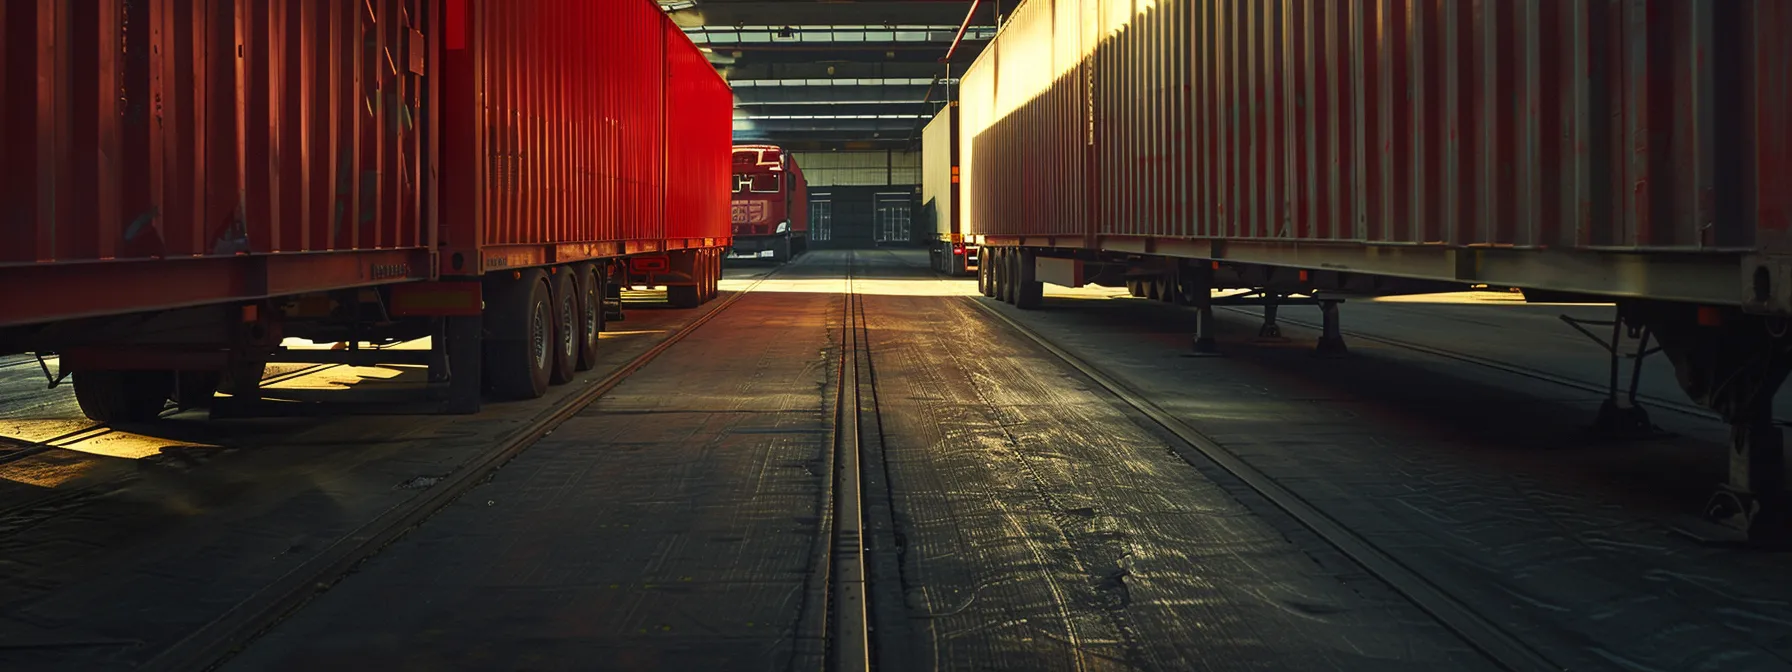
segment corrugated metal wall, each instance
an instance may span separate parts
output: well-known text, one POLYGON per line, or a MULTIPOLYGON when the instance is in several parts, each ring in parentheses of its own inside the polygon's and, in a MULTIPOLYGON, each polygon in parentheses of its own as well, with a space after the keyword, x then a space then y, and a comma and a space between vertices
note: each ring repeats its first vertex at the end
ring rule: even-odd
POLYGON ((958 186, 955 161, 956 139, 954 119, 956 106, 944 107, 924 128, 922 136, 922 171, 920 209, 915 220, 920 227, 928 230, 937 239, 959 232, 956 205, 958 186))
POLYGON ((830 152, 792 152, 801 164, 810 187, 912 185, 921 183, 921 160, 919 152, 884 151, 834 151, 830 152))
POLYGON ((443 105, 448 136, 443 139, 443 166, 480 166, 482 171, 470 186, 482 194, 482 208, 464 207, 472 193, 445 184, 443 213, 456 246, 473 243, 491 246, 660 239, 665 235, 664 184, 666 167, 665 54, 661 12, 649 1, 590 3, 579 0, 541 0, 525 3, 492 3, 446 0, 448 6, 465 5, 471 19, 463 37, 447 27, 449 51, 464 38, 472 61, 445 71, 443 105), (461 113, 477 114, 470 124, 456 124, 461 113), (460 219, 477 212, 477 224, 460 219), (589 39, 597 31, 614 39, 589 39))
POLYGON ((668 77, 667 92, 667 175, 665 193, 668 238, 728 238, 731 230, 731 124, 732 94, 725 81, 671 18, 662 16, 668 77))
POLYGON ((424 0, 367 2, 291 0, 217 0, 209 2, 83 0, 76 2, 5 2, 0 8, 0 150, 7 164, 0 186, 0 264, 404 248, 427 245, 421 210, 422 145, 418 114, 426 52, 420 31, 424 0))
POLYGON ((1792 221, 1792 137, 1786 127, 1792 100, 1792 4, 1781 0, 1277 0, 1028 0, 962 80, 964 198, 971 229, 982 234, 1105 234, 1389 244, 1628 250, 1747 250, 1761 242, 1756 226, 1782 236, 1792 221))

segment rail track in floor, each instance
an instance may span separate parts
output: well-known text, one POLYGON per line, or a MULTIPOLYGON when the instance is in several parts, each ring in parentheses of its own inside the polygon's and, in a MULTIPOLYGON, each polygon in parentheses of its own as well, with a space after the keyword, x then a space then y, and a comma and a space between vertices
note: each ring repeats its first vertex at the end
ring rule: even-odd
POLYGON ((816 545, 812 591, 819 592, 820 604, 810 603, 799 622, 799 632, 821 635, 821 668, 834 672, 871 670, 874 656, 871 621, 871 590, 867 560, 868 531, 865 510, 864 451, 866 432, 876 432, 876 409, 863 300, 855 290, 854 268, 857 254, 848 251, 844 281, 839 348, 836 365, 833 441, 824 461, 825 479, 822 530, 816 545), (870 412, 872 422, 864 422, 870 412))
POLYGON ((789 265, 774 268, 737 292, 710 304, 705 312, 645 352, 537 416, 535 420, 505 440, 482 451, 421 494, 369 521, 235 606, 145 662, 143 670, 185 670, 218 669, 243 648, 348 575, 359 566, 486 480, 492 473, 599 399, 764 283, 774 278, 789 265))

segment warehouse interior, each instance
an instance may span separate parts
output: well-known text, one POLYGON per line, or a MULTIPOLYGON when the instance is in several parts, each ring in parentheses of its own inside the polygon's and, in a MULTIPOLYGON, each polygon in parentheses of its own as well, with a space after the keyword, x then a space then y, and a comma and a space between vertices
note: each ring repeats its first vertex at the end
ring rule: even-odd
POLYGON ((811 245, 818 249, 919 245, 930 237, 931 229, 918 225, 921 129, 952 97, 957 74, 975 60, 1017 0, 915 0, 852 2, 805 0, 657 0, 664 11, 701 47, 735 92, 734 136, 737 143, 772 143, 793 151, 806 176, 810 191, 811 245))

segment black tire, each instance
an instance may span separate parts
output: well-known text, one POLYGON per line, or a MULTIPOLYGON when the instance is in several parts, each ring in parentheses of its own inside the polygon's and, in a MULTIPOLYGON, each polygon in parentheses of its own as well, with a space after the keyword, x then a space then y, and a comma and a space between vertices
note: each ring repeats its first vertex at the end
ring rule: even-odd
POLYGON ((706 267, 710 270, 706 286, 706 301, 719 297, 719 284, 722 274, 721 255, 713 252, 705 256, 708 260, 706 267))
POLYGON ((84 414, 95 421, 106 423, 131 422, 145 422, 157 419, 174 390, 175 376, 173 371, 125 370, 121 371, 76 371, 72 377, 77 401, 84 414))
POLYGON ((537 268, 522 272, 521 278, 499 280, 490 295, 493 300, 487 309, 484 376, 495 396, 508 399, 533 399, 543 396, 549 387, 554 363, 552 295, 544 273, 537 268))
POLYGON ((706 303, 713 298, 712 283, 713 272, 710 262, 710 256, 706 252, 699 252, 698 260, 695 266, 698 271, 698 298, 700 303, 706 303))
POLYGON ((1036 279, 1035 253, 1031 252, 1022 252, 1015 255, 1016 259, 1015 304, 1017 308, 1030 310, 1039 308, 1043 300, 1043 283, 1036 279))
POLYGON ((994 253, 991 274, 991 298, 1002 301, 1005 294, 1005 286, 1007 274, 1006 255, 999 249, 994 253))
POLYGON ((595 367, 600 343, 600 335, 605 325, 605 311, 603 305, 603 277, 596 264, 582 264, 573 267, 573 276, 577 286, 581 337, 576 370, 586 371, 595 367))
POLYGON ((792 258, 792 242, 789 236, 779 238, 774 244, 773 249, 773 262, 780 264, 786 263, 792 258))
POLYGON ((1020 282, 1019 271, 1019 255, 1017 250, 1008 250, 1004 255, 1004 271, 1005 279, 1003 290, 1002 300, 1012 305, 1017 303, 1020 282))
POLYGON ((570 382, 576 375, 583 336, 579 294, 571 267, 558 267, 550 277, 550 287, 553 310, 554 361, 550 373, 550 385, 558 385, 570 382))
POLYGON ((993 285, 993 259, 989 250, 985 249, 977 272, 979 289, 980 293, 986 297, 994 296, 993 285))
POLYGON ((182 409, 203 409, 210 408, 224 380, 224 373, 220 371, 180 371, 175 373, 174 391, 172 397, 178 407, 182 409))
POLYGON ((221 372, 221 379, 218 386, 218 392, 234 396, 238 394, 237 390, 257 388, 266 375, 267 362, 239 362, 234 364, 234 368, 221 372))

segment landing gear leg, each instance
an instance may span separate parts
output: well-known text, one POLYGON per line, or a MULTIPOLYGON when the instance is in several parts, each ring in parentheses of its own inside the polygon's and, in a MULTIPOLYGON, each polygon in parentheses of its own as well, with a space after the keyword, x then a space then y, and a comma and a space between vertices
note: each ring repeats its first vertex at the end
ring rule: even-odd
POLYGON ((1184 260, 1176 269, 1174 291, 1181 303, 1196 307, 1196 327, 1191 349, 1194 357, 1221 357, 1215 334, 1217 323, 1213 308, 1213 296, 1214 280, 1211 266, 1205 263, 1184 260))
POLYGON ((1282 334, 1277 319, 1279 302, 1281 295, 1267 292, 1264 296, 1263 311, 1263 322, 1258 335, 1259 339, 1270 340, 1282 340, 1282 334))
POLYGON ((1610 356, 1607 400, 1602 403, 1595 421, 1595 430, 1601 434, 1616 438, 1641 438, 1653 435, 1656 431, 1646 410, 1636 402, 1644 358, 1661 350, 1649 347, 1652 334, 1648 326, 1625 320, 1623 308, 1619 308, 1618 313, 1612 321, 1585 321, 1561 314, 1561 319, 1606 349, 1610 356), (1583 325, 1611 326, 1610 341, 1601 338, 1583 325), (1627 393, 1623 393, 1622 377, 1626 359, 1631 359, 1627 393), (1621 345, 1626 334, 1638 342, 1633 352, 1627 352, 1621 345))
POLYGON ((1322 317, 1322 333, 1317 345, 1317 353, 1323 356, 1342 356, 1348 353, 1348 348, 1341 334, 1338 305, 1343 301, 1334 299, 1326 300, 1321 299, 1319 303, 1322 317))
POLYGON ((1678 381, 1695 402, 1718 413, 1731 427, 1728 478, 1710 498, 1703 512, 1707 525, 1690 532, 1709 541, 1743 541, 1751 545, 1781 547, 1792 544, 1792 504, 1785 487, 1784 438, 1773 417, 1772 400, 1792 368, 1792 334, 1784 319, 1746 315, 1740 311, 1669 304, 1646 304, 1632 308, 1639 322, 1649 327, 1661 343, 1661 350, 1675 365, 1678 381))
POLYGON ((1769 419, 1758 418, 1743 424, 1732 424, 1729 458, 1729 478, 1708 501, 1704 514, 1712 521, 1738 532, 1750 543, 1763 546, 1784 547, 1792 544, 1792 504, 1787 495, 1783 476, 1785 467, 1783 432, 1769 419))
POLYGON ((482 404, 482 394, 484 387, 482 364, 483 350, 483 320, 479 317, 451 317, 443 319, 443 332, 446 342, 444 350, 443 368, 447 376, 449 386, 446 411, 455 414, 469 414, 478 412, 482 404))

